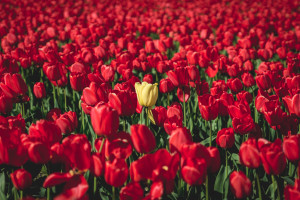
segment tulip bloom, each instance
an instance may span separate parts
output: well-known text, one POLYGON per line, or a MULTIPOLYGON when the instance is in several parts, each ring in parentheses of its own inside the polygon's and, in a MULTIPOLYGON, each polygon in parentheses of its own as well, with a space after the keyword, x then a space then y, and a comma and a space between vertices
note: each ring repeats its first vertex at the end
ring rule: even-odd
POLYGON ((156 103, 158 96, 158 91, 157 84, 150 84, 146 82, 141 83, 143 84, 137 83, 135 83, 135 88, 137 95, 138 101, 141 106, 148 107, 152 107, 156 103))
POLYGON ((284 138, 283 145, 283 151, 288 160, 293 161, 299 161, 300 159, 300 135, 298 134, 296 135, 292 135, 288 137, 284 138))
POLYGON ((223 148, 231 148, 234 144, 235 140, 234 136, 234 132, 233 128, 224 128, 219 131, 218 130, 216 141, 217 145, 218 145, 223 148))
POLYGON ((239 156, 240 162, 243 166, 244 165, 249 168, 257 168, 260 166, 261 162, 258 146, 256 139, 252 138, 251 138, 246 141, 247 142, 242 143, 242 144, 239 151, 239 156))
POLYGON ((262 162, 264 168, 267 174, 277 175, 281 174, 284 170, 286 166, 286 159, 284 154, 282 150, 281 144, 281 140, 280 139, 276 139, 274 143, 269 143, 265 144, 261 147, 260 148, 260 155, 262 162))
POLYGON ((239 199, 247 197, 251 194, 252 190, 252 183, 242 171, 236 171, 232 172, 229 178, 230 184, 230 188, 235 197, 239 199))
POLYGON ((128 168, 126 163, 124 159, 115 159, 112 161, 106 161, 105 166, 105 172, 104 176, 106 183, 114 187, 119 187, 123 185, 127 179, 128 175, 128 168))
POLYGON ((138 153, 148 153, 155 149, 156 145, 156 141, 154 136, 150 129, 146 126, 141 124, 135 124, 137 125, 132 125, 130 129, 131 129, 131 136, 133 144, 138 153))
POLYGON ((107 136, 117 132, 119 124, 119 116, 116 110, 113 109, 104 104, 99 103, 99 104, 92 109, 91 114, 91 122, 94 130, 97 135, 102 136, 107 136))
POLYGON ((38 82, 34 84, 34 86, 33 90, 34 94, 38 99, 46 97, 46 92, 45 88, 44 83, 40 82, 38 82))
POLYGON ((12 181, 16 189, 21 190, 23 190, 31 186, 32 182, 32 176, 29 172, 24 169, 19 169, 10 174, 10 176, 12 181))
POLYGON ((216 119, 218 115, 218 107, 219 105, 215 98, 209 94, 204 94, 206 95, 198 96, 199 107, 201 115, 206 121, 210 121, 216 119))
POLYGON ((61 132, 65 134, 69 134, 74 131, 77 127, 78 123, 77 117, 75 112, 69 111, 59 116, 59 118, 55 121, 56 125, 60 128, 61 132))

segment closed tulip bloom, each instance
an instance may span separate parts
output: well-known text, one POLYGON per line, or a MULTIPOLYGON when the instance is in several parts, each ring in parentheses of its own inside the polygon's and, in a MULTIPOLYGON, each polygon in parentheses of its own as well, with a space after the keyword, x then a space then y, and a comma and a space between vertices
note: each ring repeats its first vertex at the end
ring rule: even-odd
POLYGON ((127 179, 128 175, 128 168, 126 163, 124 159, 115 159, 111 161, 106 161, 105 166, 105 172, 104 176, 106 183, 114 187, 119 187, 123 185, 127 179))
POLYGON ((236 198, 241 199, 247 197, 251 194, 252 190, 252 183, 242 171, 235 171, 231 173, 229 178, 230 184, 230 188, 232 192, 236 198))
POLYGON ((24 169, 19 169, 10 174, 10 175, 12 182, 13 183, 15 188, 19 190, 23 190, 31 186, 32 182, 32 176, 29 172, 24 169))
POLYGON ((170 151, 171 153, 175 151, 181 152, 181 149, 183 145, 188 144, 192 144, 192 137, 190 132, 187 128, 183 127, 185 128, 178 128, 172 131, 169 140, 170 151))
POLYGON ((276 139, 273 143, 268 143, 263 145, 260 149, 260 155, 262 162, 264 168, 267 174, 277 175, 281 174, 284 170, 286 166, 286 159, 282 149, 281 142, 281 140, 280 139, 276 139))
POLYGON ((36 98, 40 99, 46 97, 46 92, 45 88, 44 83, 40 82, 36 82, 38 83, 35 83, 33 90, 34 94, 36 97, 36 98))
POLYGON ((289 96, 287 96, 283 97, 284 102, 286 107, 287 107, 290 114, 294 114, 298 116, 299 118, 300 116, 300 94, 295 94, 293 97, 289 96))
POLYGON ((207 147, 207 149, 209 153, 210 157, 210 161, 207 167, 207 168, 210 173, 214 173, 218 172, 221 166, 221 161, 220 154, 218 148, 214 147, 207 147))
POLYGON ((296 135, 292 135, 288 137, 284 138, 283 145, 283 151, 288 160, 293 161, 299 161, 300 159, 300 135, 298 134, 296 135))
POLYGON ((217 145, 218 145, 223 148, 231 148, 234 144, 235 140, 234 136, 234 132, 233 128, 224 128, 219 131, 218 130, 216 141, 217 145))
POLYGON ((198 185, 202 184, 205 180, 207 172, 207 164, 204 158, 199 159, 185 158, 187 159, 183 159, 181 166, 181 175, 184 181, 190 185, 198 185))
POLYGON ((107 136, 117 132, 119 123, 119 116, 116 110, 113 109, 104 104, 100 103, 99 103, 92 109, 91 114, 91 122, 94 130, 97 135, 102 136, 107 136))
POLYGON ((141 124, 135 124, 137 125, 132 125, 130 129, 131 129, 131 136, 133 144, 138 153, 148 153, 155 149, 156 145, 156 141, 154 136, 150 129, 146 126, 141 124))
POLYGON ((284 190, 284 194, 285 200, 296 200, 300 199, 300 180, 299 178, 295 180, 295 182, 294 186, 288 185, 286 186, 284 190))
POLYGON ((137 105, 137 101, 136 94, 133 92, 123 90, 117 91, 119 90, 113 90, 108 96, 110 106, 116 110, 120 116, 130 116, 134 114, 136 110, 137 105))
POLYGON ((243 143, 242 144, 239 151, 239 155, 240 163, 245 166, 249 168, 257 168, 260 166, 261 162, 258 146, 257 142, 255 138, 251 138, 249 139, 243 143))
POLYGON ((272 85, 270 77, 267 75, 259 75, 255 77, 255 80, 259 89, 264 90, 266 90, 272 87, 272 85))
POLYGON ((206 95, 198 96, 198 102, 201 115, 206 121, 210 121, 216 119, 218 115, 218 111, 219 107, 218 101, 216 101, 215 97, 210 95, 211 94, 204 94, 206 95))
POLYGON ((175 87, 171 81, 169 81, 171 80, 167 78, 165 79, 161 79, 159 85, 159 91, 162 93, 167 93, 172 91, 175 87))
POLYGON ((157 84, 150 84, 146 82, 142 82, 142 84, 138 83, 135 83, 135 88, 137 95, 138 101, 141 106, 148 107, 152 107, 156 103, 158 96, 158 91, 157 84))
POLYGON ((6 114, 12 111, 13 107, 13 99, 8 97, 1 92, 0 93, 0 113, 6 114))
POLYGON ((152 110, 153 117, 156 125, 160 127, 163 127, 164 125, 164 123, 167 117, 167 110, 166 108, 161 106, 158 106, 153 109, 152 110))
POLYGON ((233 94, 234 92, 235 94, 240 92, 242 90, 243 86, 243 85, 240 79, 239 78, 235 78, 233 79, 229 79, 227 82, 228 87, 229 87, 233 94))
POLYGON ((60 128, 61 132, 65 134, 69 134, 75 130, 77 128, 78 122, 76 114, 76 112, 74 112, 70 111, 65 113, 61 115, 60 116, 56 121, 55 120, 57 126, 60 128))
POLYGON ((120 200, 130 200, 128 199, 135 200, 140 200, 144 198, 144 191, 138 182, 132 182, 124 186, 120 191, 120 200))
POLYGON ((153 84, 153 76, 150 74, 146 74, 143 78, 143 82, 146 82, 150 84, 153 84))
POLYGON ((241 76, 243 84, 247 87, 250 87, 254 85, 255 83, 255 81, 252 75, 248 72, 245 73, 241 76))

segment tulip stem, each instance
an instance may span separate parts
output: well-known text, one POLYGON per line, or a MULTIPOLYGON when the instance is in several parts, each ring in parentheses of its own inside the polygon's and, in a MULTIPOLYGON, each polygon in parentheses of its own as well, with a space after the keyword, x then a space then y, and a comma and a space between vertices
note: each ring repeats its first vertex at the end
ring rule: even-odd
POLYGON ((100 154, 103 148, 106 138, 103 138, 101 144, 99 151, 99 155, 100 154))
POLYGON ((168 107, 170 105, 169 100, 169 93, 167 93, 167 101, 168 107))
POLYGON ((65 87, 64 90, 64 101, 65 113, 67 110, 67 104, 66 93, 67 87, 65 87))
POLYGON ((150 108, 146 107, 146 125, 148 128, 149 124, 149 114, 148 116, 149 109, 150 108))
POLYGON ((227 153, 227 149, 225 149, 225 157, 226 163, 225 168, 226 166, 225 170, 226 168, 226 176, 225 177, 229 176, 228 175, 228 162, 227 153))
POLYGON ((23 191, 21 189, 20 194, 20 200, 24 199, 23 198, 23 191))
POLYGON ((183 88, 183 103, 184 117, 184 127, 186 127, 186 115, 185 102, 185 93, 183 88))
MULTIPOLYGON (((275 191, 276 181, 274 175, 270 176, 272 177, 273 186, 274 194, 274 198, 275 196, 275 191)), ((280 193, 278 185, 277 186, 277 195, 279 196, 276 198, 280 200, 280 193)))
POLYGON ((52 84, 53 88, 53 100, 54 108, 55 108, 57 103, 56 94, 55 86, 52 84))
POLYGON ((212 121, 210 121, 210 135, 209 146, 212 146, 212 121))
POLYGON ((47 191, 47 200, 50 200, 50 188, 48 186, 47 191))
POLYGON ((94 181, 93 186, 94 186, 93 190, 94 196, 95 197, 97 185, 97 178, 98 177, 94 176, 94 181))
POLYGON ((262 200, 261 189, 260 182, 258 174, 258 169, 256 172, 256 177, 258 190, 259 196, 259 200, 262 200))
POLYGON ((209 198, 209 194, 208 192, 209 190, 208 179, 208 175, 207 173, 206 180, 206 184, 205 182, 206 190, 206 200, 210 199, 209 198))
POLYGON ((81 116, 82 128, 82 132, 84 132, 85 127, 84 116, 84 112, 81 106, 81 116))
POLYGON ((115 187, 112 187, 112 200, 115 200, 115 187))
POLYGON ((125 130, 126 128, 126 118, 124 116, 123 121, 123 131, 127 131, 125 130))

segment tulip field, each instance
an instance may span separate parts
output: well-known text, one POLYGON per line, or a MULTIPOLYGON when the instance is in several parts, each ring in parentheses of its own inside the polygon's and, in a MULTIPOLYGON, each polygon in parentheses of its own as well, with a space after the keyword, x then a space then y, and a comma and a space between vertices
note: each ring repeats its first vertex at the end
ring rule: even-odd
POLYGON ((235 0, 109 0, 59 0, 55 1, 27 0, 0 0, 0 200, 159 200, 218 200, 222 199, 267 200, 300 200, 300 9, 300 1, 284 0, 280 1, 264 0, 243 1, 235 0))

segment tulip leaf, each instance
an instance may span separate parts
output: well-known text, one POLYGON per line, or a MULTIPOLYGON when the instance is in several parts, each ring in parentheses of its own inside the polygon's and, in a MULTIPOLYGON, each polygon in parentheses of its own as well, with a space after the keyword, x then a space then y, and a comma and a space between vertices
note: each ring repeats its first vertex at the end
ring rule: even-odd
POLYGON ((224 194, 225 191, 225 196, 227 195, 229 186, 229 182, 228 177, 230 176, 228 176, 231 172, 231 170, 229 166, 228 167, 228 175, 226 175, 226 169, 225 165, 222 165, 220 169, 216 178, 214 186, 214 190, 222 194, 224 194))
MULTIPOLYGON (((0 192, 4 192, 3 193, 5 192, 5 174, 3 171, 0 175, 0 192)), ((2 199, 1 197, 0 199, 2 199)))
POLYGON ((290 178, 292 177, 286 176, 285 176, 280 177, 290 185, 294 185, 294 181, 290 178))
POLYGON ((0 193, 0 199, 3 200, 7 200, 6 196, 5 195, 1 190, 0 193))
MULTIPOLYGON (((200 143, 204 145, 209 144, 210 138, 209 137, 207 138, 200 143)), ((216 136, 212 136, 212 141, 214 141, 215 140, 217 136, 215 135, 216 136)))

